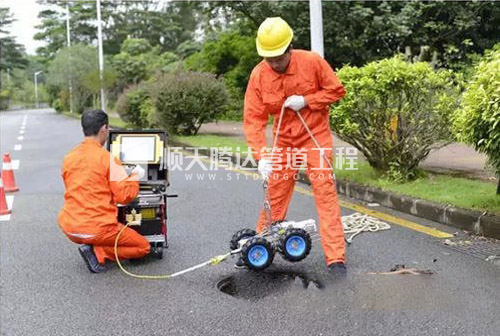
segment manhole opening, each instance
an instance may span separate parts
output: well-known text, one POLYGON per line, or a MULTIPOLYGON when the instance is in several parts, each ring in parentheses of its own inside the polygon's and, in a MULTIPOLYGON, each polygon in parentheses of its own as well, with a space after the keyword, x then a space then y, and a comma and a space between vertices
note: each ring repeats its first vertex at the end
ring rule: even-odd
POLYGON ((218 290, 226 294, 233 296, 237 293, 236 289, 236 285, 233 277, 228 277, 218 281, 216 286, 218 290))
POLYGON ((233 275, 222 279, 217 282, 216 287, 221 292, 235 297, 256 300, 271 294, 283 291, 299 283, 305 289, 323 289, 325 285, 315 276, 310 274, 282 271, 265 271, 261 272, 243 271, 233 275))

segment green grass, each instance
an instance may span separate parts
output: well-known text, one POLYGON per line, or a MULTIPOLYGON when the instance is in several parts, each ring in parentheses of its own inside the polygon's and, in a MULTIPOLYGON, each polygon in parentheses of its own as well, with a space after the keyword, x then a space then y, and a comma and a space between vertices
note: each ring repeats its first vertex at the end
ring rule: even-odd
POLYGON ((220 136, 214 135, 197 135, 193 136, 174 136, 173 140, 189 144, 195 147, 218 147, 216 148, 225 147, 231 147, 233 152, 236 152, 237 148, 240 147, 240 152, 245 152, 248 148, 246 142, 242 140, 229 137, 220 136))
MULTIPOLYGON (((109 123, 111 127, 126 128, 131 126, 121 119, 122 118, 116 117, 109 117, 109 123)), ((81 115, 76 113, 71 113, 68 111, 63 111, 62 114, 69 117, 77 119, 81 119, 81 115)))
POLYGON ((127 124, 127 123, 120 118, 118 117, 109 117, 109 122, 110 126, 115 127, 122 128, 126 128, 131 126, 127 124))
POLYGON ((81 115, 74 113, 72 113, 68 111, 63 111, 62 114, 69 117, 77 119, 80 119, 81 115))
MULTIPOLYGON (((389 181, 381 177, 381 174, 377 172, 365 162, 359 161, 357 165, 358 170, 353 171, 343 170, 336 170, 335 173, 337 178, 375 187, 405 195, 411 196, 443 204, 449 204, 460 207, 478 210, 485 210, 500 214, 500 196, 496 196, 496 185, 492 183, 438 174, 427 173, 426 176, 410 182, 402 183, 389 181)), ((198 135, 194 136, 177 136, 173 139, 198 147, 230 147, 234 150, 240 146, 243 152, 247 149, 247 145, 243 140, 235 138, 213 135, 198 135)))
POLYGON ((426 173, 425 176, 409 182, 404 183, 389 181, 383 178, 371 167, 365 162, 358 162, 358 171, 337 170, 335 173, 337 178, 351 181, 366 185, 373 186, 389 191, 395 192, 399 194, 411 196, 443 204, 451 204, 459 207, 480 210, 486 210, 500 214, 500 196, 496 195, 496 184, 482 181, 450 176, 442 174, 436 174, 426 173))

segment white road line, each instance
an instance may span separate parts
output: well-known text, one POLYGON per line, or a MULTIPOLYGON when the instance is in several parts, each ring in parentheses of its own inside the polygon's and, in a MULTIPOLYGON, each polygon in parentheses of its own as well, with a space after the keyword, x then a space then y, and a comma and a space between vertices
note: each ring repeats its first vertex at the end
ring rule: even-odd
POLYGON ((19 169, 20 164, 20 160, 11 160, 12 166, 12 170, 16 170, 19 169))
POLYGON ((19 132, 20 135, 23 135, 25 132, 26 131, 21 129, 19 132))
MULTIPOLYGON (((13 207, 14 197, 13 195, 6 195, 6 200, 8 209, 12 210, 13 207)), ((9 221, 11 218, 11 214, 7 215, 4 215, 0 216, 0 221, 9 221)))
POLYGON ((25 130, 26 126, 25 125, 21 125, 20 129, 23 130, 25 130))
POLYGON ((27 119, 27 115, 24 115, 22 122, 22 125, 26 125, 27 119))
POLYGON ((22 149, 22 145, 20 144, 16 144, 14 147, 14 151, 20 151, 22 149))
POLYGON ((22 141, 24 138, 24 136, 19 136, 18 135, 17 140, 22 141))

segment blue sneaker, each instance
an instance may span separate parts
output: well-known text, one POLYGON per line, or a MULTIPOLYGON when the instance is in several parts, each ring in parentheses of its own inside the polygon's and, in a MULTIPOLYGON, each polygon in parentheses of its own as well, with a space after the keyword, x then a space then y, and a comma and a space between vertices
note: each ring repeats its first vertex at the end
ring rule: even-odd
POLYGON ((78 249, 80 254, 84 260, 89 270, 93 273, 101 273, 106 271, 107 270, 105 266, 100 265, 94 252, 93 247, 94 246, 88 245, 82 245, 78 247, 78 249))

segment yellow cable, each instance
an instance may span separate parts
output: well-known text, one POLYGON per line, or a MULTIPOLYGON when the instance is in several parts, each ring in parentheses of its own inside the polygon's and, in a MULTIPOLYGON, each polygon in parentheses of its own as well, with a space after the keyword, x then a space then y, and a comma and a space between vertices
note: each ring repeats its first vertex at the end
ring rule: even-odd
POLYGON ((153 280, 167 280, 179 275, 181 275, 197 269, 207 265, 214 265, 214 266, 219 264, 230 256, 231 252, 211 258, 210 260, 197 265, 178 272, 172 274, 156 275, 141 275, 132 273, 126 270, 122 265, 119 259, 118 254, 118 242, 121 235, 126 228, 129 227, 130 223, 128 223, 119 231, 115 239, 114 249, 115 257, 117 263, 119 267, 123 272, 129 276, 140 279, 153 280))
POLYGON ((159 280, 165 279, 170 279, 171 275, 170 274, 160 275, 141 275, 132 273, 126 270, 122 265, 119 259, 118 254, 118 242, 120 237, 126 228, 129 227, 130 223, 128 223, 119 231, 116 237, 114 247, 115 258, 118 265, 121 270, 126 274, 132 277, 140 279, 159 280))

